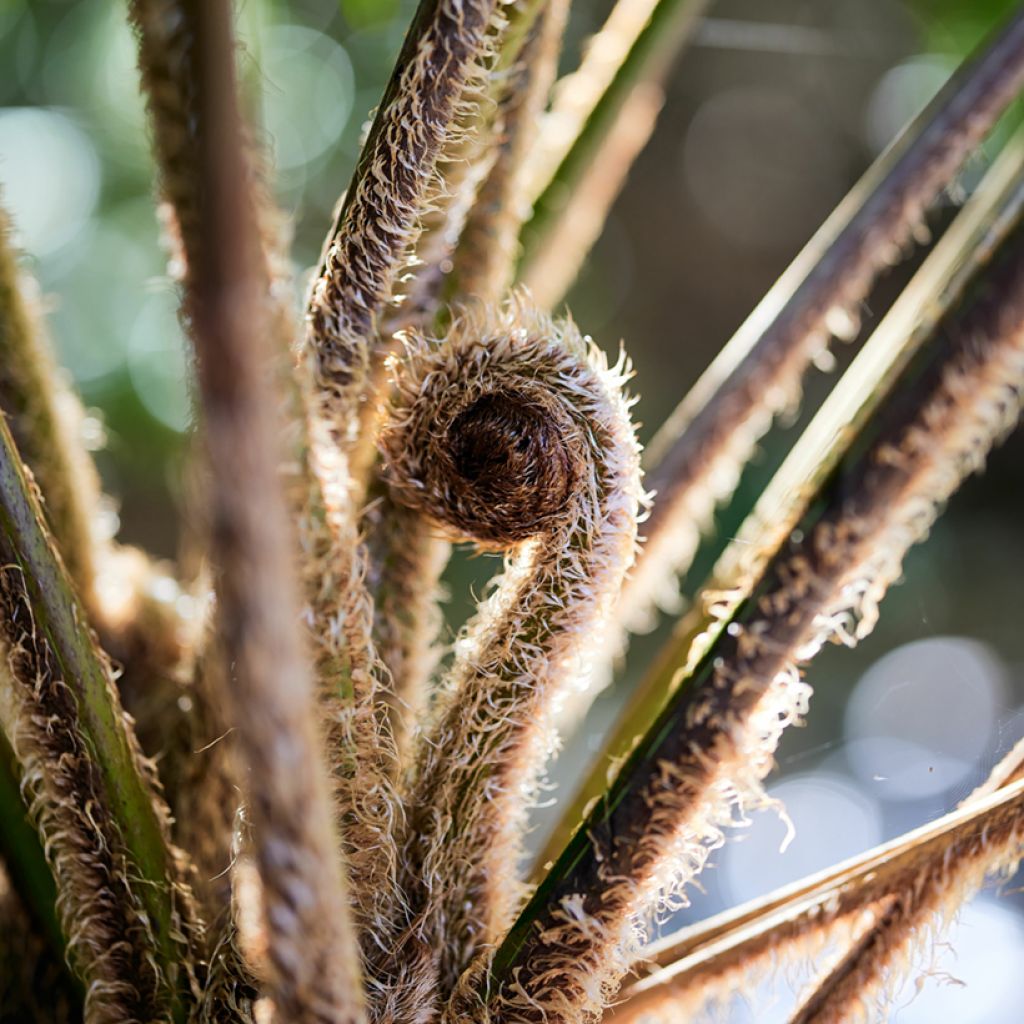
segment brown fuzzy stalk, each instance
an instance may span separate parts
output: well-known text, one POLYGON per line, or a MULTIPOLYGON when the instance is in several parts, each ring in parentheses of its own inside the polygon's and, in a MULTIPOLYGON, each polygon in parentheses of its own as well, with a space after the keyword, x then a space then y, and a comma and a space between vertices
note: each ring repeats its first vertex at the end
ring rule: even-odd
POLYGON ((41 313, 28 298, 38 287, 19 271, 11 242, 11 226, 5 211, 0 206, 0 406, 7 418, 21 455, 30 466, 43 495, 47 519, 64 556, 65 563, 86 603, 92 608, 96 542, 109 539, 102 534, 99 479, 83 440, 85 413, 57 366, 43 330, 41 313))
POLYGON ((758 781, 768 772, 781 730, 803 713, 810 692, 796 669, 832 637, 852 643, 874 627, 879 599, 898 577, 905 551, 926 534, 940 507, 1017 419, 1024 378, 1024 260, 1018 236, 1009 243, 1002 262, 932 352, 931 370, 888 413, 890 426, 872 445, 851 478, 836 486, 828 507, 806 537, 792 541, 776 560, 745 624, 734 621, 710 655, 701 655, 697 676, 624 766, 609 796, 609 810, 595 809, 578 838, 592 847, 541 898, 547 910, 527 936, 515 931, 495 958, 502 972, 513 972, 489 1010, 497 1019, 531 1019, 543 1010, 550 1022, 595 1019, 637 955, 637 918, 655 907, 664 890, 675 891, 701 869, 710 850, 723 841, 723 828, 763 798, 758 781))
POLYGON ((921 223, 926 206, 943 190, 1024 84, 1024 15, 1017 13, 981 55, 966 65, 899 141, 873 166, 736 333, 657 435, 647 452, 654 506, 642 532, 647 539, 622 596, 619 613, 630 627, 644 628, 656 603, 673 608, 678 600, 676 576, 687 568, 715 505, 732 494, 742 467, 776 415, 796 402, 803 374, 832 337, 854 335, 859 306, 878 274, 888 266, 921 223))
POLYGON ((440 578, 449 559, 450 542, 417 512, 397 502, 382 482, 370 490, 373 496, 378 488, 383 492, 373 498, 362 516, 368 548, 367 586, 374 600, 373 643, 392 681, 386 695, 393 739, 400 759, 408 757, 417 725, 426 719, 429 701, 428 684, 442 652, 438 641, 444 620, 439 603, 444 593, 440 578))
MULTIPOLYGON (((791 1019, 791 1024, 839 1024, 852 1018, 883 1021, 886 1017, 887 999, 943 933, 962 906, 970 900, 990 877, 1013 875, 1024 852, 1024 806, 1019 800, 1015 807, 983 825, 977 821, 973 829, 963 830, 930 856, 910 866, 898 884, 892 886, 890 904, 860 941, 852 945, 840 962, 808 993, 791 1019)), ((966 802, 967 807, 991 801, 990 793, 1005 787, 1012 791, 1020 774, 1020 744, 995 771, 989 782, 966 802)))
POLYGON ((520 295, 499 313, 464 314, 441 343, 414 336, 397 371, 397 397, 382 443, 387 475, 399 499, 435 520, 454 538, 474 541, 480 548, 509 550, 505 573, 460 640, 436 724, 425 739, 408 803, 409 823, 402 864, 409 913, 386 952, 417 967, 395 980, 396 995, 421 985, 444 996, 479 949, 499 938, 523 894, 517 873, 526 814, 542 768, 553 747, 552 716, 564 694, 587 677, 587 638, 602 628, 634 552, 636 516, 641 499, 637 447, 622 391, 625 363, 609 368, 604 357, 567 322, 555 323, 530 309, 520 295))
MULTIPOLYGON (((313 382, 304 363, 295 374, 290 364, 293 332, 290 283, 285 275, 279 218, 260 180, 258 159, 247 144, 248 159, 240 165, 258 228, 259 251, 251 253, 253 273, 265 282, 252 300, 261 304, 261 315, 278 367, 286 428, 282 472, 291 516, 297 524, 297 548, 305 602, 300 616, 308 628, 318 683, 336 799, 352 876, 352 895, 361 917, 370 924, 393 894, 394 857, 390 835, 396 800, 390 787, 395 765, 392 742, 386 732, 379 683, 383 675, 371 643, 372 605, 363 584, 365 555, 360 548, 347 494, 347 474, 313 393, 313 382)), ((190 295, 200 283, 194 275, 211 258, 197 212, 202 202, 199 162, 196 22, 179 0, 135 0, 132 11, 140 39, 140 64, 147 89, 163 189, 179 229, 180 261, 186 291, 185 318, 191 315, 190 295)))
POLYGON ((298 599, 292 564, 294 544, 278 470, 282 443, 271 371, 274 349, 273 325, 264 320, 267 278, 248 188, 236 102, 229 8, 220 0, 181 4, 195 41, 198 237, 187 298, 197 355, 212 480, 210 502, 221 634, 231 672, 224 703, 237 732, 239 753, 248 773, 246 789, 254 831, 254 855, 260 879, 268 964, 267 993, 278 1020, 293 1022, 358 1022, 363 1015, 356 940, 352 930, 317 716, 313 683, 297 627, 298 599))
MULTIPOLYGON (((975 837, 986 834, 993 823, 1011 821, 1004 800, 1020 808, 1020 794, 1013 793, 989 800, 999 789, 1008 787, 1020 777, 1024 748, 1023 740, 994 768, 987 781, 968 797, 958 811, 840 864, 678 932, 646 949, 644 958, 653 966, 650 974, 627 986, 611 1017, 619 1024, 639 1020, 676 1019, 681 1012, 696 1012, 711 1000, 751 984, 781 964, 812 960, 814 951, 850 932, 846 955, 841 957, 833 970, 842 971, 844 962, 855 960, 870 945, 871 936, 909 889, 918 889, 918 881, 952 867, 949 861, 975 837)), ((1000 840, 988 846, 990 853, 1004 848, 1000 840)), ((1015 835, 1024 834, 1024 823, 1018 822, 1015 835)), ((1004 830, 1001 840, 1012 841, 1012 834, 1004 830)))
MULTIPOLYGON (((382 674, 375 646, 380 642, 386 666, 399 671, 421 665, 417 652, 430 647, 425 615, 410 613, 419 628, 409 635, 393 620, 373 635, 373 608, 364 584, 366 558, 356 548, 354 508, 371 466, 379 375, 370 372, 373 354, 386 348, 377 337, 379 322, 419 235, 423 216, 441 190, 436 164, 458 133, 459 124, 481 83, 493 24, 499 20, 500 0, 422 0, 331 234, 308 300, 304 353, 313 384, 310 457, 319 481, 323 504, 304 518, 321 517, 329 530, 305 542, 319 578, 310 579, 310 606, 323 640, 318 640, 320 674, 348 675, 350 708, 335 704, 327 710, 338 788, 356 894, 368 936, 379 932, 394 897, 395 854, 390 841, 396 810, 389 783, 396 773, 391 725, 378 686, 382 674), (326 543, 328 532, 341 542, 326 543)), ((381 608, 402 595, 401 586, 381 585, 381 608)), ((429 601, 435 588, 425 584, 416 591, 429 601)), ((370 544, 376 551, 384 541, 379 537, 370 544)))

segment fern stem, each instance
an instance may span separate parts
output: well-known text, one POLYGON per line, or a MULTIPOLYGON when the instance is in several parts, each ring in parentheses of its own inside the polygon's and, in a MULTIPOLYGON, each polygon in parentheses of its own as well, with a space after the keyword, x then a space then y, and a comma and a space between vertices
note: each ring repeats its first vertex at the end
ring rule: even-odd
POLYGON ((442 524, 453 536, 510 552, 503 578, 459 643, 436 726, 423 744, 409 803, 409 826, 402 860, 409 919, 400 921, 397 948, 386 942, 386 954, 417 967, 394 982, 398 993, 420 986, 444 997, 477 951, 501 935, 522 892, 515 876, 530 796, 551 746, 551 716, 561 696, 586 670, 585 638, 603 622, 632 555, 639 493, 637 448, 621 391, 622 366, 609 369, 602 355, 582 339, 571 324, 553 324, 516 299, 500 313, 458 318, 441 346, 419 338, 398 374, 396 407, 383 443, 388 476, 399 498, 442 524))
MULTIPOLYGON (((683 618, 633 693, 593 765, 559 818, 538 861, 539 866, 556 857, 583 816, 584 808, 605 790, 608 764, 628 754, 635 737, 646 731, 664 705, 698 637, 709 638, 717 629, 715 617, 731 612, 742 602, 769 561, 818 495, 824 481, 857 440, 858 431, 896 385, 901 370, 941 322, 941 318, 981 278, 993 254, 1020 219, 1024 190, 1020 183, 1024 165, 1024 137, 1017 137, 1003 152, 976 191, 881 322, 793 448, 713 570, 704 591, 729 595, 714 606, 714 614, 698 606, 683 618)), ((608 665, 623 634, 610 632, 598 663, 608 665)), ((584 694, 566 712, 578 721, 584 714, 591 694, 584 694)))
POLYGON ((525 178, 534 146, 537 123, 544 110, 557 69, 557 62, 569 9, 568 0, 550 0, 543 7, 506 78, 496 117, 497 153, 470 212, 453 257, 453 268, 448 281, 449 293, 462 300, 474 299, 486 303, 500 302, 511 283, 515 267, 517 238, 528 208, 524 194, 525 178))
MULTIPOLYGON (((357 911, 370 928, 379 908, 393 893, 393 844, 390 835, 397 797, 393 794, 394 750, 380 706, 382 670, 371 644, 372 606, 364 585, 365 558, 352 517, 343 462, 335 449, 318 405, 308 366, 288 367, 293 332, 290 283, 282 274, 283 254, 279 252, 278 218, 254 170, 252 156, 243 168, 259 227, 261 289, 262 317, 272 341, 283 399, 287 453, 282 466, 290 515, 297 524, 297 543, 305 603, 301 613, 310 641, 337 807, 357 911)), ((186 317, 190 315, 196 270, 210 260, 205 250, 209 240, 200 229, 201 184, 194 169, 200 165, 196 81, 197 47, 194 18, 182 14, 181 0, 135 0, 131 11, 139 32, 140 65, 147 88, 162 185, 180 223, 198 228, 181 232, 186 317)))
POLYGON ((499 1019, 532 1019, 542 1007, 549 1021, 590 1020, 614 992, 636 954, 638 916, 651 911, 666 885, 674 891, 698 872, 736 814, 764 799, 759 780, 767 773, 781 731, 802 713, 810 693, 797 671, 831 637, 851 642, 869 632, 877 619, 877 604, 899 573, 905 551, 925 535, 940 507, 1017 419, 1024 380, 1024 256, 1019 226, 1003 246, 995 269, 927 351, 926 370, 918 374, 886 408, 881 429, 858 457, 836 471, 822 502, 809 516, 803 531, 770 561, 757 592, 724 618, 710 643, 703 644, 667 706, 618 772, 608 792, 588 816, 494 956, 489 1011, 499 1019))
POLYGON ((36 495, 25 474, 6 423, 0 427, 0 552, 5 566, 0 587, 4 606, 3 639, 14 689, 10 716, 5 726, 25 772, 34 815, 62 893, 62 921, 76 968, 88 987, 86 1010, 88 1020, 170 1019, 181 978, 183 927, 191 917, 168 843, 168 811, 155 793, 152 767, 143 762, 113 686, 109 664, 96 646, 81 604, 48 535, 36 495))
MULTIPOLYGON (((961 907, 979 891, 988 876, 1015 871, 1024 851, 1024 804, 1018 803, 1012 812, 987 826, 976 822, 971 834, 958 833, 928 859, 919 857, 905 871, 903 882, 890 888, 889 905, 863 937, 846 951, 845 955, 808 993, 791 1019, 791 1024, 839 1024, 857 1013, 870 1013, 875 1000, 893 991, 896 982, 912 968, 914 951, 933 944, 961 907)), ((1011 753, 1017 780, 1020 776, 1020 748, 1011 753)), ((968 806, 987 800, 984 795, 968 801, 968 806)))
POLYGON ((386 693, 393 736, 400 762, 411 763, 415 725, 427 719, 429 708, 428 685, 441 653, 438 640, 444 620, 439 603, 443 593, 441 577, 450 555, 450 542, 419 514, 396 501, 384 483, 380 481, 371 488, 369 505, 362 516, 368 550, 367 586, 374 601, 373 643, 390 676, 392 685, 386 693))
POLYGON ((988 44, 964 65, 847 196, 735 334, 655 437, 647 452, 651 487, 657 498, 643 530, 646 542, 621 599, 620 612, 627 624, 643 623, 655 602, 670 604, 677 593, 676 576, 687 568, 696 547, 699 530, 707 524, 715 504, 732 493, 741 468, 775 416, 794 403, 803 374, 833 333, 845 337, 854 331, 858 305, 876 278, 921 223, 925 208, 943 189, 1024 85, 1024 13, 1018 12, 988 44))
POLYGON ((501 147, 503 108, 510 95, 509 81, 520 76, 526 48, 536 33, 537 23, 550 7, 560 5, 564 0, 510 0, 493 21, 489 42, 486 74, 467 90, 464 116, 441 155, 438 172, 444 185, 423 220, 423 229, 415 250, 416 273, 386 334, 411 326, 443 332, 447 321, 442 297, 455 298, 468 293, 453 280, 453 255, 478 204, 478 194, 491 173, 501 147))
POLYGON ((212 540, 217 563, 216 585, 226 654, 233 671, 224 694, 246 768, 269 966, 267 993, 280 1020, 301 1022, 363 1020, 356 939, 351 924, 315 702, 313 683, 299 637, 297 587, 292 568, 294 545, 278 471, 281 438, 270 370, 275 352, 274 326, 265 321, 267 278, 245 163, 236 99, 229 5, 225 2, 195 1, 180 5, 194 42, 197 237, 187 297, 198 361, 199 388, 205 416, 207 450, 212 469, 212 540))
POLYGON ((352 444, 361 402, 366 403, 375 328, 384 305, 391 297, 394 278, 407 260, 419 233, 421 216, 437 186, 435 165, 455 126, 467 86, 480 76, 488 30, 498 10, 498 0, 422 0, 409 32, 325 248, 319 271, 310 291, 305 345, 314 366, 325 415, 330 417, 337 442, 345 449, 352 444))
MULTIPOLYGON (((521 189, 524 166, 531 149, 537 116, 542 111, 554 74, 568 10, 568 0, 552 0, 541 7, 524 42, 521 37, 529 8, 523 5, 502 36, 501 47, 489 80, 503 84, 496 116, 497 155, 477 195, 452 257, 453 266, 445 281, 450 293, 460 299, 473 299, 486 304, 499 302, 510 284, 515 262, 515 244, 523 214, 521 189), (505 65, 515 53, 515 63, 505 65)), ((395 504, 386 487, 371 487, 371 504, 364 516, 370 556, 370 589, 376 604, 374 639, 378 650, 392 677, 392 719, 399 750, 408 745, 409 723, 427 708, 426 690, 436 657, 436 640, 442 620, 437 606, 441 574, 449 559, 450 545, 433 526, 416 513, 395 504)))

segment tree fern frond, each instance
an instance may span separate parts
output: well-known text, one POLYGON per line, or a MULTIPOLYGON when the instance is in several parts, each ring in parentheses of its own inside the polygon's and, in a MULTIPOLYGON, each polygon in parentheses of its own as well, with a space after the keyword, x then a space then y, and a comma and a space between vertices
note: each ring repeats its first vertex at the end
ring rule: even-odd
POLYGON ((48 535, 36 495, 26 476, 5 423, 0 426, 0 597, 4 606, 0 626, 11 686, 4 702, 4 727, 21 764, 27 797, 60 890, 59 910, 72 962, 86 986, 87 1020, 170 1020, 191 965, 189 943, 194 914, 168 839, 168 811, 156 791, 154 768, 143 760, 113 684, 110 666, 96 645, 81 604, 48 535))
MULTIPOLYGON (((898 384, 900 371, 941 325, 942 318, 987 270, 993 254, 1020 219, 1024 193, 1020 182, 1024 166, 1024 139, 1018 137, 1005 149, 969 201, 877 327, 764 490, 736 536, 716 564, 703 590, 715 597, 682 618, 649 671, 633 691, 601 752, 561 815, 537 863, 542 864, 556 857, 582 818, 585 807, 605 789, 608 764, 626 755, 635 739, 649 728, 676 684, 681 667, 694 657, 694 640, 711 640, 718 628, 747 597, 769 561, 806 513, 834 468, 857 441, 860 428, 898 384)), ((565 710, 567 719, 580 721, 594 693, 591 689, 565 710)), ((607 636, 603 662, 607 665, 608 647, 619 642, 620 634, 607 636)))
POLYGON ((31 285, 19 271, 11 244, 11 225, 5 211, 0 206, 0 405, 7 417, 20 452, 31 467, 43 497, 46 516, 70 574, 87 604, 95 608, 96 546, 102 537, 99 478, 82 441, 84 410, 59 373, 42 330, 41 318, 27 298, 31 285))
POLYGON ((873 933, 897 916, 893 911, 902 903, 901 918, 908 910, 936 899, 951 906, 970 895, 980 865, 982 875, 995 873, 1020 850, 1024 832, 1020 791, 1012 786, 1020 777, 1022 748, 1020 744, 995 767, 987 783, 966 799, 958 810, 834 867, 686 929, 650 947, 646 954, 655 966, 651 973, 625 988, 622 1001, 610 1017, 618 1023, 697 1010, 717 994, 760 976, 774 965, 800 957, 810 941, 816 947, 852 928, 860 933, 849 944, 849 961, 857 959, 871 944, 873 933))
MULTIPOLYGON (((501 37, 501 47, 489 80, 502 83, 493 130, 500 136, 493 162, 477 193, 451 257, 452 268, 444 280, 449 296, 486 303, 499 303, 510 284, 514 268, 516 239, 523 219, 522 177, 534 140, 536 120, 546 101, 554 74, 568 10, 568 0, 552 0, 542 6, 512 66, 503 66, 513 48, 508 37, 523 29, 528 17, 521 12, 501 37)), ((405 747, 410 724, 426 711, 426 689, 436 657, 441 618, 438 606, 441 573, 448 561, 450 546, 429 521, 394 502, 385 484, 371 488, 371 503, 364 516, 370 559, 370 589, 376 603, 375 644, 392 677, 392 715, 399 747, 405 747)))

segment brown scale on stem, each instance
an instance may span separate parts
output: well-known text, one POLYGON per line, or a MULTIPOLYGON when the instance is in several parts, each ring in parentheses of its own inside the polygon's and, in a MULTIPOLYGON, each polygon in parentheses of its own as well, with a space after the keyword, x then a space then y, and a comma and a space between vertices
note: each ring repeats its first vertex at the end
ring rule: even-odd
MULTIPOLYGON (((396 371, 397 396, 382 441, 387 477, 399 499, 433 519, 454 539, 509 552, 504 575, 459 642, 435 723, 423 741, 410 793, 402 865, 408 910, 388 951, 402 963, 413 959, 424 986, 443 999, 479 949, 500 937, 523 893, 517 874, 526 815, 543 766, 553 747, 552 717, 568 690, 587 679, 586 638, 605 621, 634 552, 637 513, 641 500, 637 446, 622 391, 624 363, 614 367, 568 322, 555 323, 530 310, 520 295, 498 314, 460 316, 443 342, 413 336, 396 371)), ((399 976, 393 991, 409 991, 410 977, 399 976)))

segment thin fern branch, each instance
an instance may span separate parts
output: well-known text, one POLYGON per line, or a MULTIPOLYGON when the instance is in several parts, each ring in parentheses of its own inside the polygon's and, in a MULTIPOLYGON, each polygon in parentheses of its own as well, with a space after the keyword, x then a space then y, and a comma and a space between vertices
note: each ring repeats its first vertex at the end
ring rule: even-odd
POLYGON ((543 1011, 549 1021, 590 1019, 599 1014, 638 952, 638 917, 653 910, 666 889, 674 893, 703 867, 709 851, 723 841, 723 829, 764 798, 758 781, 768 772, 781 731, 804 712, 810 691, 796 669, 832 637, 852 642, 873 628, 880 599, 898 575, 905 551, 926 534, 939 508, 1017 419, 1024 379, 1024 260, 1018 228, 1003 248, 998 266, 930 350, 927 370, 886 409, 886 427, 856 460, 837 473, 823 508, 769 565, 764 583, 701 652, 667 707, 619 771, 606 796, 594 808, 495 954, 488 1010, 497 1019, 532 1019, 543 1011))
MULTIPOLYGON (((1013 813, 1008 814, 986 826, 975 826, 972 834, 953 836, 939 855, 913 865, 899 885, 893 886, 885 910, 862 939, 849 948, 834 968, 811 989, 791 1018, 791 1024, 839 1024, 857 1013, 876 1020, 884 1020, 886 1000, 911 971, 917 956, 933 947, 961 907, 977 893, 988 878, 1015 873, 1024 850, 1024 806, 1018 805, 1013 813)), ((1015 775, 1020 775, 1020 753, 1015 751, 1015 775)))
POLYGON ((601 31, 592 39, 580 69, 558 84, 547 127, 530 171, 531 179, 525 190, 534 210, 521 232, 522 266, 528 267, 543 254, 571 198, 605 152, 607 136, 614 131, 622 111, 637 87, 646 88, 663 80, 674 58, 699 22, 709 0, 619 0, 601 31))
POLYGON ((57 371, 53 356, 44 337, 39 314, 26 299, 29 284, 19 271, 11 244, 11 226, 5 211, 0 207, 0 386, 0 406, 7 416, 18 447, 33 473, 45 500, 46 517, 62 552, 66 566, 88 606, 94 607, 95 551, 100 535, 100 493, 98 477, 82 441, 84 411, 57 371))
POLYGON ((469 294, 452 280, 453 256, 475 207, 479 205, 479 192, 492 171, 504 133, 502 108, 510 92, 509 81, 521 74, 526 48, 542 15, 551 5, 557 7, 563 0, 508 0, 492 23, 487 46, 486 73, 467 87, 464 115, 459 119, 458 129, 442 152, 438 169, 444 185, 423 218, 423 227, 412 262, 414 272, 395 313, 388 321, 386 336, 410 326, 422 330, 444 331, 447 315, 443 301, 469 294))
POLYGON ((937 889, 951 902, 969 895, 973 887, 960 884, 985 860, 984 874, 996 873, 1019 850, 1024 832, 1020 789, 1007 792, 1019 778, 1022 751, 1020 743, 992 772, 988 783, 966 799, 958 810, 834 867, 683 930, 652 946, 645 955, 657 966, 651 973, 628 986, 611 1018, 618 1024, 656 1014, 682 1012, 684 1007, 695 1012, 716 993, 733 990, 739 983, 748 982, 782 959, 791 961, 810 945, 821 946, 825 938, 835 939, 838 925, 867 913, 871 921, 850 945, 850 953, 869 947, 871 936, 891 916, 895 905, 920 903, 922 895, 937 889))

